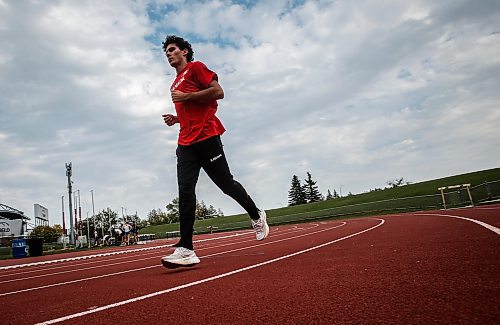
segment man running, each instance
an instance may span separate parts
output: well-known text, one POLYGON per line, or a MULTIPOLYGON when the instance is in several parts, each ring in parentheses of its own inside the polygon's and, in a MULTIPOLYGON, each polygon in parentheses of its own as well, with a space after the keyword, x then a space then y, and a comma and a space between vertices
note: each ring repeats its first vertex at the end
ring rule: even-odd
POLYGON ((163 43, 163 49, 171 67, 175 68, 177 75, 170 89, 172 100, 175 106, 176 114, 162 114, 165 123, 170 126, 180 123, 177 152, 177 171, 179 198, 180 232, 181 237, 173 253, 160 259, 165 267, 172 268, 183 266, 192 266, 200 262, 194 251, 192 238, 195 219, 196 199, 195 188, 198 180, 200 169, 203 168, 212 181, 226 194, 238 202, 250 216, 257 240, 262 240, 268 236, 269 230, 265 211, 257 208, 254 202, 240 183, 236 181, 230 171, 224 152, 220 136, 225 132, 223 125, 215 115, 218 106, 217 100, 223 99, 224 93, 218 81, 218 77, 216 73, 208 69, 204 63, 197 61, 193 61, 193 51, 190 43, 178 36, 169 35, 163 43))

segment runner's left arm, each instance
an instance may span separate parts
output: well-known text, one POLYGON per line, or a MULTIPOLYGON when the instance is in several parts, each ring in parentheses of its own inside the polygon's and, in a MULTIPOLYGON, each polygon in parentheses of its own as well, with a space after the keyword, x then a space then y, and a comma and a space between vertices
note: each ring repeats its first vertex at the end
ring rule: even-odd
POLYGON ((202 102, 223 99, 224 97, 224 92, 218 81, 214 78, 209 84, 207 88, 199 91, 194 92, 186 93, 176 90, 171 93, 172 98, 173 102, 196 101, 202 102))

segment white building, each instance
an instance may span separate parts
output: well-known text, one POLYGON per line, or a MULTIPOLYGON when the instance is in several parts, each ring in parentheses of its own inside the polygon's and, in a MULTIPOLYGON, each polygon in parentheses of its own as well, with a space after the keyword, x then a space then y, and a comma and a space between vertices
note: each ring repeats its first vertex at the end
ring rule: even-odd
POLYGON ((27 220, 31 220, 25 216, 23 212, 11 207, 0 203, 0 237, 10 237, 12 236, 16 237, 26 235, 27 231, 27 220))

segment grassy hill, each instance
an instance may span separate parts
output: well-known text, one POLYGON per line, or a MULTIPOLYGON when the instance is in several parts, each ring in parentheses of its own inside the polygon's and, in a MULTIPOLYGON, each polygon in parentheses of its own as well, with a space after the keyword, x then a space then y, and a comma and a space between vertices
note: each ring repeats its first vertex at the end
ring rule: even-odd
MULTIPOLYGON (((344 216, 397 212, 400 208, 404 211, 436 207, 441 202, 437 188, 446 186, 462 184, 471 184, 471 189, 487 182, 492 182, 500 180, 500 168, 491 169, 442 178, 393 188, 389 188, 355 195, 346 196, 341 198, 296 206, 266 210, 270 224, 277 224, 291 222, 297 222, 311 218, 346 217, 344 216), (398 200, 402 198, 416 197, 429 196, 425 198, 418 199, 406 200, 398 200)), ((248 228, 250 224, 248 216, 244 214, 240 214, 219 218, 195 221, 195 229, 197 233, 207 232, 207 226, 216 227, 220 229, 227 229, 248 228)), ((152 226, 142 229, 140 233, 153 233, 160 237, 165 237, 165 233, 171 231, 177 231, 179 227, 178 223, 152 226)), ((494 189, 500 191, 497 185, 494 189)), ((499 196, 500 192, 495 194, 499 196)))

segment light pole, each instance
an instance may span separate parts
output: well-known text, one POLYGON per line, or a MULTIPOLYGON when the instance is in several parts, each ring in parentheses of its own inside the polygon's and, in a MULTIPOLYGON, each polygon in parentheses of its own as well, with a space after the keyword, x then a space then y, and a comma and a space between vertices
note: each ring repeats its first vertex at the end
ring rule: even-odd
POLYGON ((342 197, 342 187, 345 185, 340 185, 340 197, 342 197))
POLYGON ((65 224, 64 207, 64 196, 62 196, 62 215, 63 233, 62 241, 63 243, 63 249, 66 249, 66 228, 65 224))
POLYGON ((71 179, 72 173, 72 163, 70 162, 65 164, 66 168, 66 175, 68 179, 68 191, 69 197, 68 201, 69 201, 70 222, 70 242, 73 246, 75 243, 75 236, 73 223, 72 198, 72 183, 71 179))
POLYGON ((82 235, 82 219, 81 206, 80 195, 80 191, 79 189, 77 190, 78 194, 78 204, 79 220, 79 234, 82 235))
POLYGON ((122 218, 124 223, 125 221, 124 209, 125 211, 127 210, 123 207, 121 207, 122 213, 122 218))
MULTIPOLYGON (((108 216, 109 230, 110 236, 113 236, 111 222, 111 211, 112 210, 108 209, 108 216)), ((117 222, 118 215, 118 211, 117 210, 113 210, 115 218, 115 222, 117 222)))
MULTIPOLYGON (((98 229, 96 228, 95 219, 95 210, 94 203, 93 190, 89 191, 91 192, 92 204, 93 215, 94 229, 98 229)), ((101 224, 102 236, 104 239, 104 229, 102 221, 101 224)), ((94 239, 97 241, 97 238, 94 239)))
POLYGON ((90 239, 90 234, 89 219, 89 213, 87 210, 87 236, 88 248, 91 248, 90 239))
POLYGON ((75 235, 77 239, 80 234, 79 231, 78 217, 78 213, 77 210, 78 201, 76 193, 77 192, 76 190, 73 196, 74 211, 75 217, 75 235))
POLYGON ((63 236, 66 236, 65 219, 64 212, 64 196, 62 196, 62 218, 63 232, 63 236))

